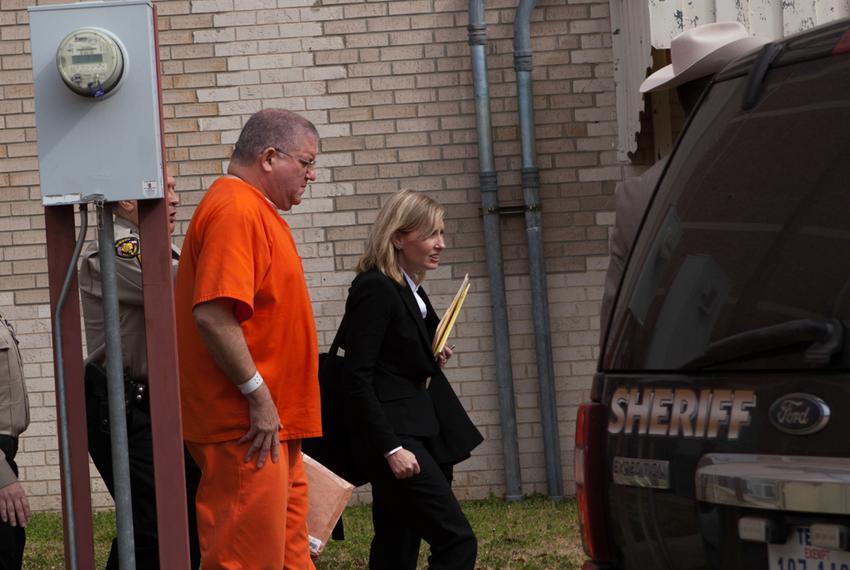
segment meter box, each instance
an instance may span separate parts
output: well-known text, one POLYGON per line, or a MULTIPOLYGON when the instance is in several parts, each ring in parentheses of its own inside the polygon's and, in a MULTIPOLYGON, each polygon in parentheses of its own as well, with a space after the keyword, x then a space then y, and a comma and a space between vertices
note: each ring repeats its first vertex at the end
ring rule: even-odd
POLYGON ((44 205, 75 204, 100 199, 108 201, 161 198, 164 194, 155 11, 150 0, 126 0, 29 7, 41 194, 44 205))

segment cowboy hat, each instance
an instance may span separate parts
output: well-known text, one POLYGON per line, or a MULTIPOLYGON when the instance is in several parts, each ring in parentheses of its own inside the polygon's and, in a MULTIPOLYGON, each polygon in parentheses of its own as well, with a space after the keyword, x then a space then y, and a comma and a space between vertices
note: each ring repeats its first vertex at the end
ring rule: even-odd
POLYGON ((653 73, 641 84, 639 91, 643 93, 672 88, 687 82, 718 72, 731 60, 767 43, 767 40, 750 36, 746 28, 738 22, 719 22, 702 25, 682 32, 671 41, 671 53, 672 63, 653 73))

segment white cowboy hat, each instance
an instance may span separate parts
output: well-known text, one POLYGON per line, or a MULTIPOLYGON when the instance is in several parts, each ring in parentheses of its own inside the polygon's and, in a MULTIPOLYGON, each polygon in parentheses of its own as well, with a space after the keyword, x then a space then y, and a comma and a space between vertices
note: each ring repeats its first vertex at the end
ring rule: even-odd
POLYGON ((737 22, 719 22, 702 25, 682 32, 671 41, 671 53, 672 63, 651 74, 641 85, 639 91, 643 93, 672 88, 687 82, 718 72, 731 60, 767 43, 767 40, 750 36, 745 27, 737 22))

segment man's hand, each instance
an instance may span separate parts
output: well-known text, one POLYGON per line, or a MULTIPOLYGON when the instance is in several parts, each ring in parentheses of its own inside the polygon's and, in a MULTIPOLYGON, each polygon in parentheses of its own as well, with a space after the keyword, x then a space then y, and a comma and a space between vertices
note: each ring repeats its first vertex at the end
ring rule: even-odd
POLYGON ((0 520, 13 526, 18 526, 25 527, 30 519, 31 513, 29 503, 23 488, 19 482, 14 482, 0 489, 0 520))
POLYGON ((282 427, 276 406, 272 398, 267 385, 263 384, 255 391, 245 396, 249 404, 250 430, 238 440, 239 444, 251 441, 251 445, 245 457, 245 462, 250 461, 253 455, 258 452, 257 469, 262 468, 270 452, 272 462, 276 464, 279 454, 279 431, 282 427))
POLYGON ((412 477, 420 472, 420 467, 415 455, 408 450, 403 448, 386 458, 389 466, 394 475, 397 479, 403 479, 412 477))

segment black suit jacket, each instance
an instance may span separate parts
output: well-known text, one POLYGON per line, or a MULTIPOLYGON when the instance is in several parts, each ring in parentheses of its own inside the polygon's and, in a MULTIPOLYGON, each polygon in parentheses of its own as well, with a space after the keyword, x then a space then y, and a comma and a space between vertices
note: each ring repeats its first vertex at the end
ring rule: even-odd
POLYGON ((347 301, 342 345, 345 350, 345 373, 344 392, 354 416, 354 425, 365 456, 378 457, 402 444, 398 436, 413 436, 425 440, 439 463, 455 463, 465 458, 484 439, 469 418, 431 353, 431 343, 439 319, 421 287, 419 291, 428 308, 425 320, 408 284, 399 285, 378 270, 371 270, 358 275, 352 283, 347 301), (431 381, 428 388, 425 380, 430 377, 431 381))

